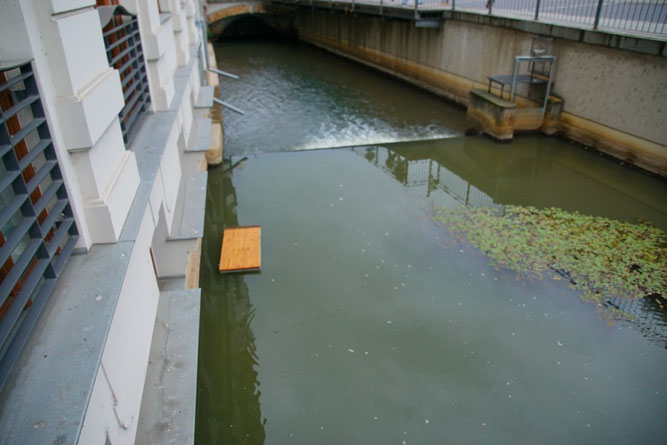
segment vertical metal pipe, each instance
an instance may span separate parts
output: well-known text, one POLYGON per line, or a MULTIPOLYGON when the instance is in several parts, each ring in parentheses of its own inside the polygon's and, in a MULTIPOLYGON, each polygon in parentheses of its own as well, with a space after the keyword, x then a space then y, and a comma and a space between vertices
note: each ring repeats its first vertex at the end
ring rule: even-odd
POLYGON ((452 11, 455 11, 456 7, 456 0, 452 0, 452 11))
POLYGON ((206 25, 204 20, 200 19, 198 22, 202 32, 203 50, 206 63, 206 66, 207 70, 210 66, 210 63, 208 53, 208 43, 206 25))
MULTIPOLYGON (((653 13, 649 22, 648 23, 648 27, 647 32, 658 33, 657 27, 659 22, 658 20, 660 16, 659 13, 657 18, 656 16, 656 12, 660 12, 658 1, 657 0, 655 5, 653 13), (651 30, 652 25, 653 26, 653 30, 651 30)), ((648 15, 648 10, 647 12, 647 17, 648 15)), ((643 28, 642 26, 642 30, 644 30, 643 28)), ((636 27, 635 29, 632 30, 636 30, 636 27)))
POLYGON ((603 4, 603 0, 599 0, 598 3, 593 29, 597 29, 598 27, 601 14, 601 12, 603 4))
POLYGON ((556 61, 556 57, 553 57, 551 61, 547 86, 545 98, 542 110, 542 118, 543 120, 546 112, 548 101, 551 91, 552 84, 553 78, 553 72, 555 65, 556 61))
POLYGON ((517 79, 518 71, 519 59, 517 56, 515 59, 512 81, 510 95, 510 101, 513 103, 516 90, 517 79))
POLYGON ((383 13, 383 0, 380 0, 380 14, 382 17, 383 13))
POLYGON ((537 0, 536 4, 534 20, 536 20, 537 21, 539 17, 539 12, 540 8, 541 0, 537 0))

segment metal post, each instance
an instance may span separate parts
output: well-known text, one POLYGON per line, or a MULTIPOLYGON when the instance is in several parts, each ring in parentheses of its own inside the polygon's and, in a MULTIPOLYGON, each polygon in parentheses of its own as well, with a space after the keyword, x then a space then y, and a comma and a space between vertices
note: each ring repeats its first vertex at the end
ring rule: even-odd
POLYGON ((414 15, 415 21, 418 17, 418 0, 414 0, 415 4, 414 9, 414 15))
POLYGON ((537 21, 539 17, 539 12, 540 8, 541 0, 537 0, 536 5, 534 20, 536 20, 537 21))
POLYGON ((510 102, 513 102, 516 90, 517 77, 518 73, 519 57, 515 57, 514 69, 513 72, 511 88, 510 95, 510 102))
POLYGON ((599 24, 600 17, 603 4, 603 0, 599 0, 598 3, 595 19, 593 27, 593 29, 597 29, 599 24))
POLYGON ((383 13, 383 0, 380 0, 380 14, 382 17, 383 13))
POLYGON ((492 12, 494 0, 488 0, 488 3, 487 3, 489 10, 488 14, 491 15, 492 15, 492 12))
POLYGON ((220 70, 216 69, 210 67, 210 62, 208 54, 208 43, 206 26, 204 21, 201 20, 196 23, 201 26, 202 32, 202 36, 204 48, 204 52, 206 64, 206 69, 211 72, 215 73, 222 76, 228 77, 234 79, 240 78, 237 75, 220 70))
POLYGON ((542 120, 544 117, 546 112, 548 101, 551 91, 553 76, 553 72, 556 61, 556 57, 551 57, 551 61, 550 65, 549 74, 546 93, 544 102, 542 110, 542 120))
POLYGON ((208 69, 210 65, 208 53, 208 42, 205 21, 202 19, 196 21, 196 24, 199 25, 202 31, 202 35, 203 49, 206 65, 206 69, 208 69))
POLYGON ((452 11, 455 11, 456 4, 456 0, 453 0, 452 3, 452 11))

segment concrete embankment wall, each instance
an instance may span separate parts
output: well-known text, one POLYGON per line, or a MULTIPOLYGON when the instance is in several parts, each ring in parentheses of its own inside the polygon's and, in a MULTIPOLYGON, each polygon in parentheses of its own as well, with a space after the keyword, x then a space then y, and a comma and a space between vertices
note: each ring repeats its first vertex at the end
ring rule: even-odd
MULTIPOLYGON (((524 31, 456 20, 445 20, 441 29, 416 28, 412 21, 348 14, 307 8, 296 10, 295 25, 300 39, 392 74, 462 104, 466 104, 471 88, 487 88, 487 75, 512 73, 514 56, 529 54, 532 34, 524 31)), ((554 53, 558 58, 555 76, 554 92, 563 98, 565 105, 559 130, 569 138, 596 148, 621 159, 662 175, 667 175, 667 56, 647 54, 555 38, 554 53)))

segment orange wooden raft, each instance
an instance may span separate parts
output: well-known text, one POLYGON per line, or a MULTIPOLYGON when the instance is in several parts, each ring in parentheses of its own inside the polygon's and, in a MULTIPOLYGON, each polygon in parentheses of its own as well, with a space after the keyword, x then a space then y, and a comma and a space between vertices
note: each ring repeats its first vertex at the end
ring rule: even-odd
POLYGON ((229 227, 224 230, 219 267, 219 272, 238 272, 255 271, 261 269, 261 230, 260 226, 246 226, 242 227, 229 227))

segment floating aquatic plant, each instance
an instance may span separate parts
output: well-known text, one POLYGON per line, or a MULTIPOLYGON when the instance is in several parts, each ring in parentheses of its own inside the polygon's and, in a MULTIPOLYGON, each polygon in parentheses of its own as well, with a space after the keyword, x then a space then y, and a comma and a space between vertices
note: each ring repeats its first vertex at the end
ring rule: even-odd
POLYGON ((538 209, 533 207, 507 206, 502 210, 461 206, 455 210, 437 209, 434 217, 437 222, 442 223, 454 234, 464 239, 487 255, 495 265, 507 268, 531 276, 542 277, 545 273, 556 279, 567 279, 581 294, 584 300, 602 303, 614 298, 667 297, 667 252, 665 232, 647 223, 633 224, 600 217, 589 216, 556 208, 538 209))

